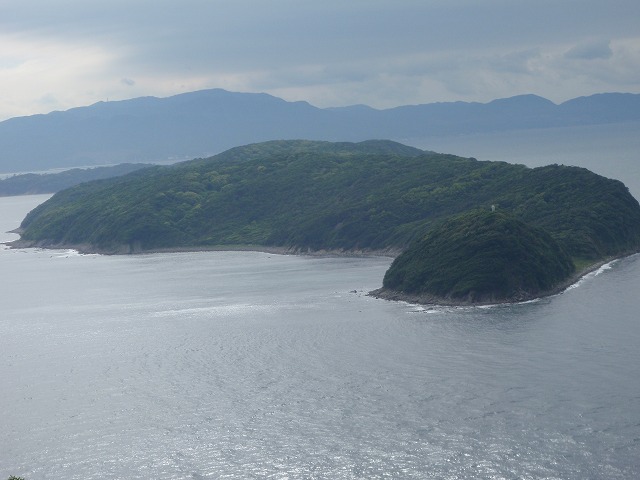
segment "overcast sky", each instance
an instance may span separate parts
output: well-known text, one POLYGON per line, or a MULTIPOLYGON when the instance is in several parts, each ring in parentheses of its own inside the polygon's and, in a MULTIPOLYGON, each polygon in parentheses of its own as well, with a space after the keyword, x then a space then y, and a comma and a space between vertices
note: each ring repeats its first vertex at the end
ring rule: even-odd
POLYGON ((288 100, 305 100, 320 107, 366 104, 379 108, 443 101, 485 101, 532 92, 558 103, 579 96, 612 91, 640 93, 640 0, 199 0, 54 0, 0 0, 0 119, 64 109, 104 101, 151 95, 160 97, 207 88, 222 88, 233 91, 266 92, 288 100))

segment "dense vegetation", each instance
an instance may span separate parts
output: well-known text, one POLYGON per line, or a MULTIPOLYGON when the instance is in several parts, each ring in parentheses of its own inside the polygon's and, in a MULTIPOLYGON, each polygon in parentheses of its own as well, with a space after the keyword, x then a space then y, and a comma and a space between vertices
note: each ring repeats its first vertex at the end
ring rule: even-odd
POLYGON ((119 164, 121 165, 90 168, 76 168, 67 170, 57 173, 35 173, 19 174, 0 180, 0 196, 7 196, 33 194, 53 193, 78 184, 92 180, 108 178, 122 175, 150 166, 145 164, 119 164))
POLYGON ((570 256, 545 230, 531 226, 507 214, 485 210, 476 210, 452 217, 435 226, 422 238, 397 257, 385 275, 383 285, 384 289, 418 296, 425 295, 457 301, 466 301, 471 303, 529 299, 551 290, 574 272, 574 265, 570 256))
POLYGON ((85 245, 95 250, 119 252, 140 251, 165 248, 234 245, 279 246, 298 251, 315 250, 402 250, 425 234, 436 221, 476 208, 490 209, 491 204, 530 225, 544 229, 574 258, 593 260, 638 249, 640 242, 640 206, 620 181, 607 179, 581 168, 552 165, 534 169, 502 162, 491 162, 423 151, 388 141, 370 141, 356 144, 300 141, 275 141, 235 148, 211 158, 194 160, 168 167, 154 167, 117 178, 87 183, 59 192, 24 218, 22 240, 45 245, 85 245))

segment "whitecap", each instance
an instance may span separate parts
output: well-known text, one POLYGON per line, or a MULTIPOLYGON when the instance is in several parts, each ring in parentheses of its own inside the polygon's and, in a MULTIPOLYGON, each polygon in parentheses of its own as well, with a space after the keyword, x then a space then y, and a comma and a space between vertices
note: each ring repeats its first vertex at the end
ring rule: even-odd
POLYGON ((273 311, 278 308, 274 305, 248 304, 231 304, 229 305, 220 305, 200 307, 175 308, 159 311, 152 314, 154 317, 195 316, 232 316, 245 314, 248 312, 257 312, 264 313, 273 311))
POLYGON ((567 287, 565 291, 571 290, 578 287, 584 283, 587 280, 595 277, 613 268, 613 264, 619 260, 616 259, 604 264, 598 268, 586 274, 579 279, 573 284, 567 287))

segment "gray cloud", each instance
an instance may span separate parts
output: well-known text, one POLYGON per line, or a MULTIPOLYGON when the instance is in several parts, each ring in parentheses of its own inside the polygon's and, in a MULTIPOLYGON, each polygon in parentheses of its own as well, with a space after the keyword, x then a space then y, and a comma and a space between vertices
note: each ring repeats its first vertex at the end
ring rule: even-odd
POLYGON ((532 62, 540 59, 541 53, 539 49, 529 49, 529 50, 509 52, 498 55, 493 58, 489 59, 489 63, 496 72, 506 72, 527 75, 532 73, 532 62))
MULTIPOLYGON (((88 103, 108 97, 115 99, 141 95, 168 95, 191 89, 218 87, 241 91, 267 91, 292 100, 309 100, 321 106, 354 103, 391 106, 395 103, 422 103, 440 100, 484 100, 513 94, 533 92, 563 101, 570 90, 563 82, 574 82, 570 76, 591 77, 588 60, 603 60, 615 65, 606 78, 594 70, 594 82, 575 94, 596 93, 592 89, 618 90, 627 71, 640 68, 636 43, 640 3, 636 0, 584 0, 578 1, 535 0, 328 0, 321 2, 293 0, 216 0, 87 2, 83 0, 0 2, 0 38, 8 47, 4 58, 0 42, 0 87, 22 103, 51 94, 63 105, 88 103), (624 38, 629 44, 616 48, 624 38)), ((5 118, 4 107, 0 98, 0 118, 5 118)))
POLYGON ((231 68, 258 66, 278 66, 302 62, 338 62, 364 56, 419 52, 436 52, 450 49, 507 46, 512 49, 521 43, 571 40, 577 35, 594 35, 594 29, 615 28, 619 35, 637 30, 637 20, 628 18, 632 12, 640 15, 640 8, 635 1, 620 1, 617 9, 609 2, 585 0, 578 10, 574 2, 505 0, 465 1, 364 0, 311 2, 288 0, 250 0, 126 2, 119 0, 104 2, 34 0, 12 4, 13 18, 30 19, 12 22, 10 17, 0 17, 1 30, 69 39, 73 41, 94 41, 128 52, 130 61, 143 62, 148 66, 178 66, 205 60, 223 62, 231 68), (615 13, 624 5, 629 11, 625 16, 615 13))
POLYGON ((597 59, 607 59, 613 57, 613 52, 610 46, 610 40, 601 40, 575 46, 565 53, 565 58, 570 59, 590 60, 597 59))

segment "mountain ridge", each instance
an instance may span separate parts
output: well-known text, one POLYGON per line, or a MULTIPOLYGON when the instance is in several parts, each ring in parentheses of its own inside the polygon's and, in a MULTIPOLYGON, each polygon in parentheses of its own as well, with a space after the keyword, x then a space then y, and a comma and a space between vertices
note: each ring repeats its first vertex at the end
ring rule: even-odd
POLYGON ((532 94, 520 95, 486 103, 472 102, 444 102, 401 106, 381 110, 363 105, 329 108, 319 108, 303 101, 289 102, 269 94, 229 92, 220 88, 184 93, 163 98, 149 96, 109 102, 97 102, 92 105, 30 116, 13 118, 0 122, 0 171, 5 173, 44 170, 55 168, 124 163, 158 163, 210 156, 236 146, 271 140, 298 138, 317 140, 357 142, 373 138, 405 139, 439 135, 443 136, 534 128, 542 128, 636 121, 640 121, 640 94, 607 93, 575 98, 559 104, 532 94))

